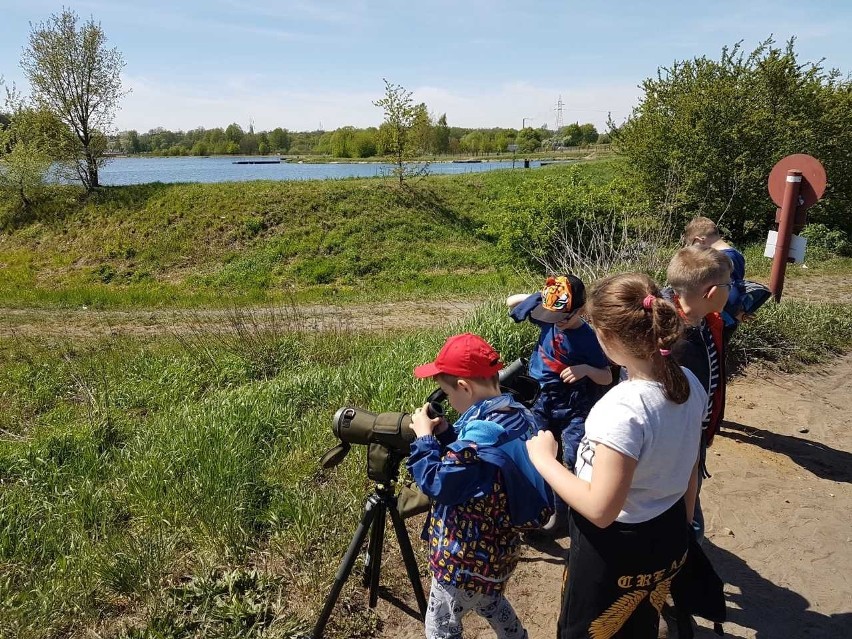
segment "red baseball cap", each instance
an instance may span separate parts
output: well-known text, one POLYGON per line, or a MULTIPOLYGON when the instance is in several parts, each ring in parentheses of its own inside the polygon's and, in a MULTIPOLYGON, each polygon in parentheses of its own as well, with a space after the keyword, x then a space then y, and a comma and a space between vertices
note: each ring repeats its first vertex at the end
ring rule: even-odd
POLYGON ((490 378, 503 368, 499 353, 486 341, 480 336, 470 333, 465 333, 449 337, 433 362, 417 366, 414 370, 414 375, 419 378, 427 378, 443 373, 461 377, 480 378, 490 378))

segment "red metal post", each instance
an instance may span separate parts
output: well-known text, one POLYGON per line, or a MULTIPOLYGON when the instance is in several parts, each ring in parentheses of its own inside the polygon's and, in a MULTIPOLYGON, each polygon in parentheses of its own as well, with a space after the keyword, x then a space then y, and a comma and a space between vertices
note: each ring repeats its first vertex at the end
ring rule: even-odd
POLYGON ((777 239, 773 261, 770 282, 770 289, 776 302, 780 302, 791 243, 792 231, 802 181, 802 171, 793 169, 787 171, 785 190, 781 208, 777 239))

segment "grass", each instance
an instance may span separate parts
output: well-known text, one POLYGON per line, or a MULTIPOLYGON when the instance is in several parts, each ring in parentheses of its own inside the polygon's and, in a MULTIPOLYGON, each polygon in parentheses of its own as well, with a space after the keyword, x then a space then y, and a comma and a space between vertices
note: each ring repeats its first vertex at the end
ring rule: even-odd
MULTIPOLYGON (((311 628, 356 524, 370 484, 364 475, 364 447, 357 446, 336 470, 321 471, 317 459, 336 442, 328 426, 337 407, 353 404, 375 412, 412 409, 432 390, 411 376, 412 366, 432 358, 449 331, 475 330, 494 343, 507 360, 527 353, 536 338, 529 324, 512 325, 498 301, 480 307, 460 325, 402 333, 302 332, 295 313, 273 325, 254 326, 235 316, 230 330, 220 334, 198 333, 152 341, 122 338, 76 343, 13 342, 0 349, 0 610, 0 635, 32 639, 97 632, 100 636, 155 637, 293 637, 311 628)), ((734 347, 742 358, 775 360, 785 367, 822 360, 849 347, 852 333, 851 305, 784 303, 763 308, 755 321, 740 328, 734 347)), ((327 637, 371 636, 379 621, 364 608, 364 596, 355 577, 347 585, 327 637)), ((400 594, 408 592, 400 560, 391 552, 382 579, 400 594)))
POLYGON ((386 179, 200 184, 152 184, 104 188, 88 201, 69 196, 57 199, 56 211, 46 217, 0 234, 0 260, 5 274, 0 286, 0 305, 19 307, 188 307, 264 303, 295 297, 303 301, 418 296, 437 287, 445 294, 467 295, 513 278, 518 259, 503 249, 493 221, 519 205, 533 207, 541 192, 550 190, 552 183, 577 176, 590 184, 607 184, 615 173, 613 160, 566 167, 556 166, 530 171, 504 171, 456 176, 433 176, 412 181, 402 190, 386 179))
MULTIPOLYGON (((364 452, 359 446, 336 471, 321 472, 317 460, 335 442, 328 425, 338 406, 357 405, 373 411, 412 409, 432 390, 411 376, 412 367, 433 355, 445 336, 445 330, 393 335, 357 335, 339 331, 304 335, 296 319, 271 331, 238 323, 225 335, 201 334, 152 342, 125 339, 46 346, 28 341, 9 344, 0 352, 0 435, 0 606, 4 610, 0 635, 30 638, 72 634, 87 629, 134 636, 288 636, 311 625, 354 528, 369 483, 363 474, 364 452)), ((490 336, 511 357, 530 341, 514 334, 500 338, 506 319, 494 309, 476 313, 464 327, 490 336)), ((375 622, 358 604, 353 585, 343 599, 357 614, 335 618, 330 635, 353 636, 353 627, 368 628, 375 622)))
POLYGON ((767 302, 758 312, 754 320, 741 324, 732 339, 731 350, 734 359, 741 365, 757 362, 769 362, 788 372, 797 370, 806 365, 824 362, 831 357, 847 350, 852 342, 852 303, 811 303, 782 298, 781 304, 767 302))

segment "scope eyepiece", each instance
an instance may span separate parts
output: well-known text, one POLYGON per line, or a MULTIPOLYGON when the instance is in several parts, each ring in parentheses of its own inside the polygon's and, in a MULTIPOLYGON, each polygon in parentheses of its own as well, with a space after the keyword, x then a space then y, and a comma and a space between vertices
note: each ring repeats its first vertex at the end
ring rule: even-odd
POLYGON ((439 418, 443 418, 445 414, 445 410, 443 404, 439 402, 435 401, 429 401, 426 411, 428 417, 432 419, 439 418))

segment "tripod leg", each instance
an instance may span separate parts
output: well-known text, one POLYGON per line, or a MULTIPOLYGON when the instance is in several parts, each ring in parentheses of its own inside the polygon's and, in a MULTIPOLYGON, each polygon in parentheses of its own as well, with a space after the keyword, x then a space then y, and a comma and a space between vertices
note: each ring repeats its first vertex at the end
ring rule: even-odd
POLYGON ((369 607, 374 609, 377 604, 379 581, 383 549, 386 520, 387 506, 386 501, 382 499, 377 505, 375 518, 373 524, 372 534, 375 541, 371 550, 369 570, 365 571, 365 576, 369 574, 369 607))
POLYGON ((370 530, 370 534, 364 560, 364 569, 362 577, 362 584, 364 588, 369 588, 372 581, 373 568, 375 564, 374 559, 377 555, 383 541, 383 536, 384 522, 380 528, 379 523, 385 507, 381 496, 377 496, 376 502, 374 506, 373 523, 370 530))
POLYGON ((377 496, 373 494, 368 497, 365 506, 364 513, 347 550, 342 559, 337 571, 332 589, 327 597, 321 613, 314 627, 312 639, 321 639, 326 624, 343 587, 352 570, 359 551, 376 516, 380 502, 377 496))
POLYGON ((389 510, 409 579, 415 594, 420 612, 425 617, 427 605, 426 599, 421 582, 418 568, 408 533, 403 518, 396 508, 393 504, 388 510, 389 510))

